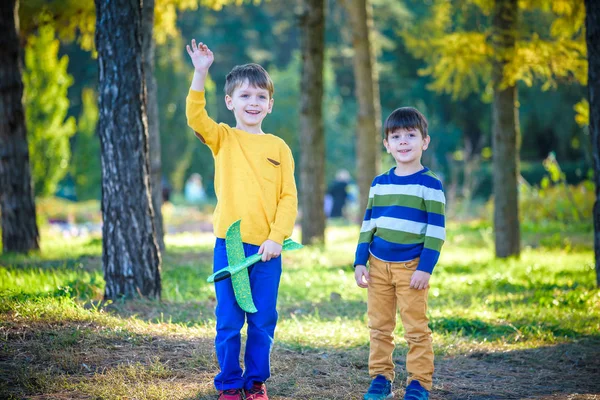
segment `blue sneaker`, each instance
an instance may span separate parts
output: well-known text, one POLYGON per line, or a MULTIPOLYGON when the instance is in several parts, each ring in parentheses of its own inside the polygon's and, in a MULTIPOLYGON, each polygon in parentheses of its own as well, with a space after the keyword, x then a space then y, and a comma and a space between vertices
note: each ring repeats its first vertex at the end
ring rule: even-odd
POLYGON ((383 375, 377 375, 372 381, 369 388, 368 392, 364 396, 364 400, 380 400, 389 399, 393 398, 392 385, 391 381, 387 380, 383 375))
POLYGON ((405 393, 404 400, 429 400, 429 392, 424 388, 421 385, 417 380, 412 380, 406 389, 405 393))

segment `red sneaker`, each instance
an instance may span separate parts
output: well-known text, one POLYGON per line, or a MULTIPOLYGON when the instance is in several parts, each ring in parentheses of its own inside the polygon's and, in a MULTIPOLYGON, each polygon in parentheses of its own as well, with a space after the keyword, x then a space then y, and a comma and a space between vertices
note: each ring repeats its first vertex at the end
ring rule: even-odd
POLYGON ((229 389, 225 390, 219 391, 219 395, 218 400, 243 400, 242 393, 241 389, 229 389))
POLYGON ((255 381, 250 389, 244 389, 246 400, 268 400, 266 385, 262 382, 257 382, 255 381))

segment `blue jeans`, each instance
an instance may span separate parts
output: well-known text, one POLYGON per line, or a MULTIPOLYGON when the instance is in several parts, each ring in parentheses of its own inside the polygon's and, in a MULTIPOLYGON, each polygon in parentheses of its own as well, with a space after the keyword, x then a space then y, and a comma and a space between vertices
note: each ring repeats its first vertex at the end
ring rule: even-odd
MULTIPOLYGON (((281 256, 266 262, 258 262, 248 269, 249 274, 252 296, 258 312, 254 313, 247 313, 240 308, 235 299, 231 279, 220 281, 215 284, 217 303, 216 311, 217 331, 215 342, 216 353, 220 368, 220 372, 215 376, 214 383, 216 390, 223 390, 241 388, 249 389, 255 381, 265 382, 270 376, 270 354, 274 338, 274 333, 278 317, 276 306, 278 291, 282 269, 281 256), (239 360, 241 344, 241 330, 247 318, 248 325, 246 346, 244 359, 245 371, 241 369, 239 360)), ((214 272, 224 268, 228 265, 227 259, 225 240, 217 238, 214 250, 214 272)), ((246 257, 258 253, 259 246, 243 243, 246 257)))

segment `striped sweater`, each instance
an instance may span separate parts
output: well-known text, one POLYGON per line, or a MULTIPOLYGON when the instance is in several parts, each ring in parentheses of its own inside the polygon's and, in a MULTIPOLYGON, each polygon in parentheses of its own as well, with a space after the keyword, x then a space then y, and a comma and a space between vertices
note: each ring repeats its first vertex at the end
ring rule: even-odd
POLYGON ((433 172, 426 168, 409 176, 395 176, 394 168, 374 178, 370 189, 368 203, 358 242, 354 265, 366 265, 370 254, 383 261, 394 262, 408 261, 420 257, 417 269, 431 274, 439 258, 441 248, 445 239, 445 198, 441 182, 433 172))

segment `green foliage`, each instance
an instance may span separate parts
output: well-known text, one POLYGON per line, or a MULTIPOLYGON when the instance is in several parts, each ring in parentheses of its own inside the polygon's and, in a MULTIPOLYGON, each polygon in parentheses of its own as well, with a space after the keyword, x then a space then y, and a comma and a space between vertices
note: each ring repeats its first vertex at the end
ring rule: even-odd
POLYGON ((69 139, 75 132, 76 126, 74 117, 66 118, 69 105, 67 91, 72 83, 72 77, 66 72, 69 60, 67 56, 58 57, 59 42, 55 37, 55 30, 50 26, 45 26, 39 30, 39 35, 30 38, 25 53, 25 70, 23 75, 24 87, 24 100, 29 146, 30 162, 36 195, 41 196, 51 195, 55 192, 57 184, 67 173, 70 160, 70 152, 69 139))
POLYGON ((565 175, 555 157, 553 152, 542 162, 548 174, 542 181, 539 187, 524 187, 520 194, 520 201, 527 219, 531 223, 537 224, 555 221, 565 224, 574 224, 585 223, 591 231, 593 218, 592 213, 595 196, 593 181, 585 181, 576 186, 567 185, 565 175))
MULTIPOLYGON (((492 61, 496 55, 490 45, 491 31, 490 12, 494 2, 479 0, 449 2, 445 0, 436 0, 427 18, 423 18, 421 22, 403 30, 402 34, 409 50, 417 57, 426 61, 428 66, 419 72, 434 79, 429 88, 437 92, 450 94, 455 99, 461 99, 470 93, 481 93, 483 99, 489 100, 490 88, 489 84, 492 61)), ((503 85, 511 86, 520 81, 531 87, 537 81, 542 82, 542 89, 555 88, 559 81, 586 83, 587 75, 587 64, 585 38, 582 28, 585 14, 582 1, 572 2, 559 1, 555 2, 539 1, 520 2, 523 23, 518 27, 516 50, 505 69, 503 85)))
POLYGON ((100 144, 99 139, 96 134, 96 126, 98 118, 97 95, 94 90, 88 88, 83 90, 82 95, 82 110, 78 120, 77 132, 74 138, 74 151, 70 168, 70 172, 74 179, 77 198, 79 200, 99 199, 101 191, 101 177, 100 144))
MULTIPOLYGON (((177 194, 191 172, 201 172, 208 192, 212 193, 213 166, 210 151, 196 140, 185 120, 185 98, 193 72, 183 46, 192 38, 208 41, 217 56, 210 75, 214 84, 207 97, 209 112, 218 121, 232 124, 231 113, 223 106, 222 91, 225 75, 234 65, 253 61, 261 63, 271 72, 281 76, 276 84, 274 112, 265 121, 264 129, 284 137, 291 146, 297 161, 300 153, 298 138, 299 60, 293 58, 298 48, 299 34, 294 18, 294 9, 284 2, 224 1, 204 0, 157 0, 155 12, 156 67, 163 173, 177 194)), ((433 142, 424 158, 425 164, 450 180, 453 172, 448 163, 450 153, 464 152, 465 161, 469 159, 469 148, 477 154, 490 146, 491 115, 489 106, 480 100, 490 100, 489 17, 493 0, 435 1, 427 3, 417 0, 374 0, 374 9, 383 120, 395 108, 406 105, 415 106, 428 117, 433 142), (439 55, 443 56, 443 65, 429 63, 439 55)), ((563 161, 567 177, 571 177, 567 163, 587 161, 583 170, 592 163, 589 136, 575 124, 588 119, 584 102, 575 111, 570 107, 586 96, 585 87, 578 84, 576 76, 554 77, 549 85, 536 69, 561 71, 562 59, 581 49, 570 45, 571 36, 580 39, 582 33, 580 1, 520 0, 523 18, 520 30, 523 51, 518 54, 523 62, 519 86, 520 120, 523 133, 522 159, 537 165, 552 150, 563 161), (566 49, 548 47, 553 40, 563 43, 566 49), (559 64, 535 66, 552 57, 559 64), (553 90, 541 93, 542 86, 553 90), (537 64, 529 64, 530 56, 537 64)), ((69 73, 75 80, 69 91, 70 115, 79 118, 86 115, 84 89, 95 87, 97 70, 91 53, 80 50, 93 48, 93 29, 95 14, 93 1, 21 0, 20 13, 25 40, 44 25, 54 26, 62 42, 61 53, 69 56, 69 73)), ((355 104, 351 46, 347 20, 341 8, 332 3, 328 8, 326 37, 331 85, 324 110, 326 120, 327 182, 338 168, 354 169, 355 104)), ((98 170, 92 166, 99 158, 94 136, 84 136, 80 127, 72 141, 73 165, 68 170, 76 182, 78 198, 95 198, 99 197, 98 170), (91 162, 83 168, 79 163, 87 160, 91 162)), ((491 182, 489 167, 478 194, 489 195, 491 182)), ((534 182, 542 175, 536 169, 534 182)))
POLYGON ((157 44, 165 44, 168 40, 180 38, 180 33, 177 24, 178 13, 186 10, 195 11, 200 7, 216 10, 221 10, 224 6, 231 5, 239 6, 245 3, 259 4, 261 0, 155 0, 155 19, 153 35, 157 44))
MULTIPOLYGON (((326 180, 332 180, 337 168, 346 168, 351 169, 355 162, 354 140, 355 134, 353 126, 355 104, 344 104, 347 110, 343 109, 342 99, 338 88, 335 84, 335 72, 332 68, 331 57, 327 53, 324 70, 324 88, 323 113, 326 147, 326 180)), ((294 155, 297 164, 296 171, 299 172, 299 164, 300 144, 298 120, 299 116, 300 80, 300 54, 296 53, 289 64, 283 69, 271 68, 270 73, 276 89, 273 113, 266 118, 264 123, 266 131, 271 132, 283 138, 294 151, 294 155)))
MULTIPOLYGON (((567 184, 566 175, 557 161, 553 152, 542 162, 546 173, 538 184, 530 185, 524 179, 519 184, 519 203, 522 220, 526 227, 539 231, 544 231, 548 229, 556 233, 562 242, 561 236, 557 231, 569 231, 576 228, 584 232, 592 232, 593 228, 592 212, 595 199, 594 183, 590 180, 583 180, 574 185, 567 184)), ((488 215, 493 215, 493 200, 487 202, 488 215)), ((550 236, 550 242, 554 242, 555 236, 550 236)))
POLYGON ((542 89, 546 90, 557 87, 559 81, 575 81, 585 85, 587 81, 587 61, 585 41, 580 40, 576 41, 559 37, 552 41, 543 40, 535 33, 530 40, 518 42, 516 51, 513 57, 505 68, 505 85, 514 85, 518 82, 522 82, 531 87, 536 80, 542 82, 542 89))
POLYGON ((417 57, 430 57, 431 51, 429 46, 433 45, 439 52, 435 53, 436 60, 426 67, 418 71, 421 76, 433 76, 433 82, 427 87, 431 90, 452 95, 455 99, 459 98, 464 99, 468 94, 477 92, 488 93, 490 89, 491 67, 490 58, 492 50, 488 42, 489 38, 484 34, 477 32, 459 32, 448 34, 443 38, 434 40, 428 44, 422 39, 406 38, 407 47, 416 49, 421 47, 424 52, 418 51, 414 53, 417 57))
POLYGON ((590 118, 589 115, 590 112, 589 107, 589 103, 587 99, 583 99, 575 105, 574 109, 576 113, 575 119, 579 126, 585 126, 589 125, 590 118))
MULTIPOLYGON (((21 32, 27 40, 38 31, 47 26, 54 27, 61 41, 68 42, 76 40, 78 44, 83 50, 96 52, 94 39, 96 19, 96 10, 93 1, 89 0, 84 1, 78 0, 28 0, 20 2, 19 16, 21 23, 21 32)), ((176 25, 178 11, 195 10, 200 6, 220 10, 224 5, 232 4, 241 5, 245 0, 155 0, 155 14, 154 35, 156 42, 161 44, 180 35, 176 25)))
POLYGON ((55 30, 59 38, 63 41, 69 42, 76 39, 81 48, 90 51, 94 49, 94 44, 95 22, 96 19, 94 1, 67 0, 54 1, 42 0, 28 0, 19 2, 19 14, 21 25, 21 33, 28 40, 40 31, 50 28, 55 30))
POLYGON ((545 224, 555 222, 559 222, 563 224, 577 224, 591 231, 592 227, 592 212, 595 196, 593 185, 592 181, 585 181, 577 185, 564 185, 550 184, 548 180, 544 180, 541 187, 534 186, 520 191, 520 205, 523 218, 527 223, 534 224, 545 224))

